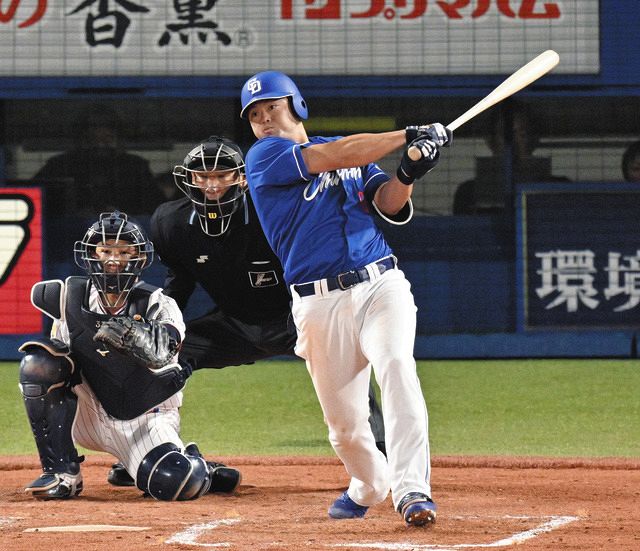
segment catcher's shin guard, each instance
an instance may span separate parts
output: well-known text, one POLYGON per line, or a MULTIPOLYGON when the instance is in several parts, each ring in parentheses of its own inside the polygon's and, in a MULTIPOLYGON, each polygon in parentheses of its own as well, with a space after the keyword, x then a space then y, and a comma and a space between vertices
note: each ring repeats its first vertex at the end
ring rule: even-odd
POLYGON ((208 466, 203 458, 199 455, 193 455, 186 451, 183 453, 174 443, 164 443, 151 450, 144 458, 138 468, 136 482, 138 488, 156 499, 166 501, 198 499, 209 490, 211 483, 211 476, 208 466))
POLYGON ((35 440, 44 473, 70 473, 74 475, 78 473, 81 460, 74 445, 71 434, 77 406, 77 398, 69 387, 69 381, 73 372, 73 363, 67 356, 68 351, 63 345, 51 342, 29 341, 19 348, 25 355, 20 364, 19 382, 27 413, 35 440))

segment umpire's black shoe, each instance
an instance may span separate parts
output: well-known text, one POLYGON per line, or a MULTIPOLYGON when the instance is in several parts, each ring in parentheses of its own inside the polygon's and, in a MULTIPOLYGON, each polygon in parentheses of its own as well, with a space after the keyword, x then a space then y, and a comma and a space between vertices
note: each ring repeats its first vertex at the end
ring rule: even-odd
POLYGON ((135 485, 135 481, 133 479, 129 474, 122 463, 114 463, 111 468, 108 474, 107 479, 108 483, 115 486, 123 486, 130 487, 135 485))

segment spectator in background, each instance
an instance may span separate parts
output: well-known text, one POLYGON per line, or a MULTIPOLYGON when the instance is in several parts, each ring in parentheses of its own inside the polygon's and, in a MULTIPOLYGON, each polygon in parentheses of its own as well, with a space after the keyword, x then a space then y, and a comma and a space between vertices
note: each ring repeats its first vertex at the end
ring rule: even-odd
POLYGON ((52 157, 32 178, 42 183, 47 193, 46 206, 50 212, 91 217, 97 213, 118 209, 136 215, 150 214, 156 206, 164 200, 154 181, 147 159, 125 152, 121 142, 122 124, 115 111, 105 105, 93 104, 83 111, 73 126, 72 130, 75 144, 71 150, 52 157))
POLYGON ((549 158, 537 157, 532 155, 539 142, 539 129, 534 116, 527 105, 515 100, 507 100, 490 112, 490 131, 485 141, 492 153, 492 157, 476 158, 476 178, 461 183, 454 194, 453 215, 470 214, 486 214, 503 212, 512 183, 535 182, 568 182, 567 177, 559 177, 551 175, 551 163, 549 158))
POLYGON ((623 154, 622 161, 622 170, 625 181, 632 182, 640 182, 640 140, 630 144, 623 154))

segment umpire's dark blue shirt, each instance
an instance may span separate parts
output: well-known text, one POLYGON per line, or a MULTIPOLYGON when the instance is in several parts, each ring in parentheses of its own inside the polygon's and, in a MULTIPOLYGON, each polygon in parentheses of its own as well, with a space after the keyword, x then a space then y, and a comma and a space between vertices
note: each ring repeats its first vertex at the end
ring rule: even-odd
POLYGON ((283 277, 281 265, 267 242, 250 198, 247 194, 246 205, 233 214, 230 226, 222 236, 214 237, 204 234, 195 215, 191 201, 186 197, 159 205, 151 218, 151 237, 156 251, 169 270, 163 291, 176 300, 180 308, 184 309, 198 282, 220 309, 230 316, 250 324, 259 324, 288 313, 290 297, 283 277))

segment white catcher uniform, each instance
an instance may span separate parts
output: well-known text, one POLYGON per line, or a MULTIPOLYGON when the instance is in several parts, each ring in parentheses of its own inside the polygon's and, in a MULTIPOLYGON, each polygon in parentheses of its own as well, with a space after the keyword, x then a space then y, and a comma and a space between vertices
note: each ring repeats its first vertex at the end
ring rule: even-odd
MULTIPOLYGON (((182 404, 182 391, 179 391, 141 415, 129 420, 119 419, 107 413, 83 374, 82 383, 74 386, 72 390, 78 397, 77 408, 72 430, 72 436, 75 443, 88 449, 110 453, 126 466, 127 471, 135 477, 139 464, 149 451, 164 443, 170 442, 182 449, 184 445, 179 435, 180 427, 179 409, 182 404)), ((147 312, 154 312, 152 319, 170 323, 180 334, 181 339, 185 338, 185 327, 181 312, 173 299, 163 294, 157 287, 148 297, 147 312)), ((63 313, 62 319, 54 319, 51 336, 71 346, 72 342, 66 318, 63 313)), ((93 284, 89 283, 90 287, 88 305, 90 311, 99 314, 106 314, 100 301, 98 293, 93 284)), ((95 349, 103 348, 98 342, 95 349)), ((68 279, 62 291, 67 289, 68 279)), ((69 299, 65 292, 65 301, 69 299)), ((122 309, 127 309, 128 303, 122 309)))
MULTIPOLYGON (((293 298, 292 312, 298 332, 296 353, 305 359, 328 426, 330 442, 351 477, 348 496, 360 506, 370 506, 383 501, 391 490, 395 508, 409 493, 419 493, 431 497, 427 410, 417 375, 413 351, 416 326, 416 308, 409 284, 371 214, 377 210, 373 200, 376 190, 390 178, 375 164, 314 175, 308 172, 301 151, 305 147, 339 138, 311 137, 306 145, 284 138, 271 136, 257 140, 246 156, 247 178, 256 209, 268 240, 283 264, 285 278, 291 289, 293 298), (381 390, 388 463, 376 447, 367 423, 370 363, 381 390)), ((412 217, 412 207, 409 201, 393 222, 404 223, 412 217)))

